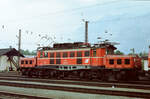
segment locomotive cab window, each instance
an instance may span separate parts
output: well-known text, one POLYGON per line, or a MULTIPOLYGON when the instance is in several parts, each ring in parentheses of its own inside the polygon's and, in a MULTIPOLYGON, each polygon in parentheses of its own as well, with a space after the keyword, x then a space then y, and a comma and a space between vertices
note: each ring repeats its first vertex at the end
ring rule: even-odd
POLYGON ((63 55, 63 57, 68 57, 68 53, 66 52, 64 52, 63 55))
POLYGON ((57 58, 61 57, 60 52, 57 52, 56 55, 57 58))
POLYGON ((90 55, 90 52, 89 51, 85 51, 84 54, 85 57, 90 55))
POLYGON ((125 59, 125 64, 130 64, 130 59, 125 59))
POLYGON ((121 59, 117 59, 117 64, 122 64, 122 60, 121 59))
POLYGON ((109 64, 113 65, 114 63, 114 59, 110 59, 109 62, 109 64))
POLYGON ((40 55, 41 59, 43 56, 43 52, 41 50, 40 55))
POLYGON ((48 53, 46 51, 44 54, 44 57, 48 57, 48 53))
POLYGON ((107 55, 110 55, 114 54, 114 50, 112 49, 107 49, 106 52, 107 55))
POLYGON ((75 52, 70 52, 70 57, 75 57, 75 52))
POLYGON ((77 52, 77 57, 82 57, 82 52, 77 52))

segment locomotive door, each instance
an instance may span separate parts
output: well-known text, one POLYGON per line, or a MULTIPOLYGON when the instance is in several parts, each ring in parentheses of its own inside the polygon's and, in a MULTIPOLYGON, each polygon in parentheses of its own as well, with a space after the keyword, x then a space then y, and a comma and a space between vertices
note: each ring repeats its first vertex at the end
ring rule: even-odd
POLYGON ((92 65, 95 66, 103 66, 104 65, 103 61, 105 53, 105 49, 103 48, 96 48, 98 49, 93 49, 92 54, 92 65))
POLYGON ((97 51, 96 49, 93 49, 92 52, 91 65, 94 66, 98 66, 98 62, 97 51))
POLYGON ((80 52, 77 52, 77 60, 76 58, 77 64, 82 64, 82 51, 78 51, 80 52))

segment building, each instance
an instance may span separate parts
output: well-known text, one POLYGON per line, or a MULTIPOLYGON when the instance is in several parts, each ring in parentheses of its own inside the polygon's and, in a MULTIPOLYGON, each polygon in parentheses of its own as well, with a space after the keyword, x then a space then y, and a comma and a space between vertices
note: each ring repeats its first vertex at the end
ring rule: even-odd
POLYGON ((142 58, 142 64, 143 70, 148 71, 149 67, 148 66, 148 56, 144 56, 140 58, 142 58))
POLYGON ((0 49, 0 71, 16 71, 19 66, 18 65, 18 56, 23 57, 25 57, 14 48, 8 48, 6 49, 0 49))

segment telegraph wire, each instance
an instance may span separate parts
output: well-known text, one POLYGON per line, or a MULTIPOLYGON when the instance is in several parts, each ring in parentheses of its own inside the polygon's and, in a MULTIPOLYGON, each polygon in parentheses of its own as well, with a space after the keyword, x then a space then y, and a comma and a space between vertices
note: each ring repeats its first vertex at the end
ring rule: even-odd
MULTIPOLYGON (((44 17, 52 15, 60 14, 64 13, 62 14, 72 12, 84 9, 86 9, 99 6, 103 6, 109 4, 115 3, 121 0, 114 0, 110 2, 100 3, 98 3, 93 5, 85 6, 76 8, 64 10, 60 11, 52 12, 45 14, 38 15, 36 16, 32 16, 27 18, 23 18, 17 19, 20 20, 30 20, 34 18, 37 18, 44 17)), ((15 22, 17 21, 17 20, 8 20, 8 22, 12 22, 10 23, 15 22)))

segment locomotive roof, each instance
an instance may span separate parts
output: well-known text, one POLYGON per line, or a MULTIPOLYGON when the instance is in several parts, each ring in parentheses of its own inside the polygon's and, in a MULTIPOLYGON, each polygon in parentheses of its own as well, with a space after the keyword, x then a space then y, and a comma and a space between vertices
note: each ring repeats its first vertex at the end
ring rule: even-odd
POLYGON ((94 44, 92 47, 91 44, 87 43, 80 42, 76 42, 74 43, 56 43, 52 46, 54 47, 39 47, 38 50, 59 50, 74 49, 91 49, 100 48, 104 48, 113 49, 113 50, 117 49, 115 46, 109 43, 94 44))

